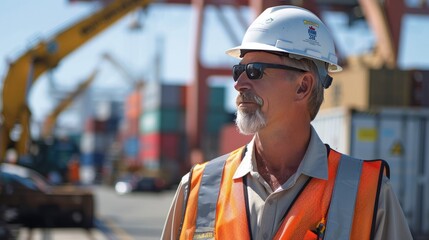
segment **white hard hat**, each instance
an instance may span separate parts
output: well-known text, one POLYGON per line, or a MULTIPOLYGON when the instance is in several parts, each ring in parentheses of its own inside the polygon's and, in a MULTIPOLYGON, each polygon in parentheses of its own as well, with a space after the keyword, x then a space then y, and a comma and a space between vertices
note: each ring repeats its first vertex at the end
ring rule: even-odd
POLYGON ((303 57, 328 63, 328 72, 337 72, 343 70, 338 64, 338 59, 335 53, 334 41, 332 36, 323 22, 313 13, 305 9, 299 7, 286 5, 268 8, 262 14, 257 17, 247 30, 245 34, 241 45, 230 49, 225 52, 229 55, 237 58, 241 58, 245 52, 254 50, 269 51, 287 53, 292 57, 299 58, 303 57))

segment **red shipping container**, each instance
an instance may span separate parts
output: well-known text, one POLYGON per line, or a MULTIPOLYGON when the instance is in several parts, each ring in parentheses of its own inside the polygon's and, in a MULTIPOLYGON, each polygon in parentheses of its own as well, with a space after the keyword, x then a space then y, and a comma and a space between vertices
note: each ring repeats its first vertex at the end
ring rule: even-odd
POLYGON ((95 132, 93 133, 105 132, 107 129, 107 125, 106 121, 102 120, 98 120, 93 118, 88 118, 90 119, 86 119, 85 124, 85 131, 88 132, 95 132))
POLYGON ((141 136, 140 139, 140 157, 143 159, 158 159, 160 156, 159 148, 160 142, 160 135, 157 133, 154 133, 150 134, 146 134, 141 136))
POLYGON ((152 133, 150 134, 146 134, 140 137, 140 155, 141 159, 165 159, 174 160, 180 158, 179 153, 179 149, 180 139, 178 134, 174 133, 152 133))
POLYGON ((180 159, 179 152, 180 139, 178 134, 172 134, 174 133, 168 134, 164 133, 161 137, 161 148, 160 150, 162 158, 165 158, 169 160, 178 160, 179 157, 180 159))
POLYGON ((94 127, 93 120, 95 119, 90 118, 85 120, 84 128, 85 132, 91 133, 94 132, 94 127))
POLYGON ((104 120, 99 120, 93 119, 93 130, 95 133, 99 133, 106 132, 107 130, 107 122, 104 120))
POLYGON ((183 106, 184 109, 186 109, 187 104, 187 100, 188 96, 187 96, 189 88, 188 86, 182 86, 181 89, 181 101, 180 105, 183 106))

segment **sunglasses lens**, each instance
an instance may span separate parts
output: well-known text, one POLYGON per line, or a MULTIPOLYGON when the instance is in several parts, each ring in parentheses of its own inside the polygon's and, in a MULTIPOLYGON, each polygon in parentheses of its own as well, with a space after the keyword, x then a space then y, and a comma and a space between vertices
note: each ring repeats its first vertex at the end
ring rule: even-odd
POLYGON ((261 66, 257 64, 248 64, 246 68, 246 73, 249 79, 260 79, 262 77, 263 71, 261 66))
POLYGON ((240 76, 245 70, 245 65, 234 65, 233 68, 233 77, 234 81, 237 81, 240 76))
POLYGON ((253 80, 256 79, 261 79, 263 74, 263 66, 259 65, 261 64, 253 63, 249 63, 251 64, 243 65, 234 65, 233 68, 233 77, 234 81, 237 81, 241 74, 242 74, 245 70, 248 78, 253 80))

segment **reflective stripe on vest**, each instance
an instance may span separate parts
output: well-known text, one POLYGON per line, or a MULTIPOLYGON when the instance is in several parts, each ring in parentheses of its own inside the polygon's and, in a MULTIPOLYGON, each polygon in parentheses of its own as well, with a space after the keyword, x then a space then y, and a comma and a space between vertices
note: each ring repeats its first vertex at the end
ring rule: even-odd
POLYGON ((208 228, 196 229, 197 213, 200 212, 198 208, 198 204, 200 189, 200 185, 205 167, 211 163, 211 161, 201 165, 197 165, 193 168, 192 177, 189 181, 188 189, 189 193, 182 225, 182 229, 180 233, 180 239, 213 239, 216 233, 215 239, 231 239, 232 235, 234 240, 246 240, 251 238, 247 229, 242 228, 247 226, 247 220, 246 209, 242 200, 244 196, 243 186, 241 178, 233 181, 232 178, 236 168, 240 164, 244 148, 240 148, 230 153, 223 168, 219 168, 221 171, 221 183, 219 196, 211 199, 217 205, 216 209, 215 224, 215 229, 211 230, 208 228), (223 226, 219 221, 229 223, 223 226), (219 205, 225 206, 219 209, 219 205), (221 237, 223 236, 230 236, 228 237, 221 237), (225 179, 227 182, 225 185, 225 179))
POLYGON ((336 178, 328 214, 325 237, 327 239, 335 239, 339 240, 346 239, 344 240, 350 239, 351 227, 353 219, 355 207, 355 204, 363 162, 362 160, 352 158, 346 155, 342 155, 337 172, 337 178, 336 178))
MULTIPOLYGON (((317 239, 317 235, 312 233, 322 219, 328 218, 325 239, 350 239, 369 239, 375 218, 376 205, 384 165, 382 161, 372 162, 346 159, 338 152, 331 150, 329 156, 329 176, 327 180, 313 178, 297 198, 286 215, 274 239, 317 239), (342 195, 336 193, 347 193, 342 195)), ((243 149, 238 149, 230 154, 194 168, 189 191, 190 191, 180 239, 250 239, 246 210, 242 179, 231 179, 241 161, 243 149)))
POLYGON ((209 237, 213 237, 211 233, 214 233, 214 225, 216 213, 216 205, 219 194, 220 184, 225 163, 229 155, 229 154, 217 158, 209 162, 204 169, 199 192, 198 197, 198 212, 196 222, 196 230, 195 235, 200 236, 200 237, 205 236, 204 239, 209 239, 209 237))

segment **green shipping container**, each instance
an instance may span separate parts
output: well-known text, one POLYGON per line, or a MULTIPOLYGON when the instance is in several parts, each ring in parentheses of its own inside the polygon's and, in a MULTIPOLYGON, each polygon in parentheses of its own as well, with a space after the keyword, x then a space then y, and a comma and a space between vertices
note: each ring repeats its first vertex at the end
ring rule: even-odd
POLYGON ((206 128, 208 133, 219 133, 221 128, 226 124, 233 123, 233 115, 224 111, 210 111, 207 113, 206 122, 206 128))
POLYGON ((209 96, 208 101, 207 103, 209 107, 207 108, 210 110, 221 111, 225 109, 225 87, 210 87, 209 90, 209 96))
POLYGON ((145 133, 143 134, 150 133, 159 132, 163 133, 168 132, 183 132, 185 128, 185 113, 183 109, 175 108, 164 108, 159 109, 144 111, 142 115, 141 115, 139 127, 140 129, 140 133, 145 133))

